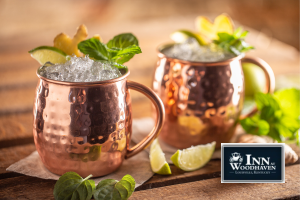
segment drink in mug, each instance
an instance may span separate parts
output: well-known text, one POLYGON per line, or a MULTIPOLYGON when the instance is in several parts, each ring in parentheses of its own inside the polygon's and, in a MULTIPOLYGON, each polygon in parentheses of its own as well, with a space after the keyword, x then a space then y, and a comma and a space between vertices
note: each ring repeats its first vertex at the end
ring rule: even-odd
POLYGON ((166 119, 160 136, 163 141, 175 147, 183 149, 194 145, 205 144, 216 140, 216 148, 220 147, 221 143, 229 142, 233 135, 240 116, 243 105, 244 93, 244 77, 241 64, 243 62, 248 62, 253 63, 261 67, 265 72, 267 79, 266 91, 271 92, 274 88, 274 75, 269 65, 259 58, 244 58, 243 54, 238 56, 224 51, 213 44, 204 46, 200 46, 195 39, 191 38, 184 43, 163 45, 158 48, 158 60, 154 75, 153 86, 154 90, 162 100, 164 104, 166 112, 166 119))
POLYGON ((157 135, 161 129, 164 118, 164 108, 162 102, 152 90, 138 83, 126 80, 130 72, 120 71, 109 62, 105 62, 95 61, 87 57, 72 57, 66 63, 53 65, 47 64, 39 68, 37 72, 39 79, 34 106, 34 125, 33 132, 36 148, 46 168, 52 172, 61 175, 69 171, 77 172, 80 176, 85 177, 91 174, 95 177, 108 174, 120 167, 124 159, 133 156, 145 148, 157 135), (143 93, 153 102, 157 110, 157 119, 155 127, 145 139, 135 146, 131 148, 129 147, 132 131, 132 123, 131 102, 129 89, 133 89, 143 93))

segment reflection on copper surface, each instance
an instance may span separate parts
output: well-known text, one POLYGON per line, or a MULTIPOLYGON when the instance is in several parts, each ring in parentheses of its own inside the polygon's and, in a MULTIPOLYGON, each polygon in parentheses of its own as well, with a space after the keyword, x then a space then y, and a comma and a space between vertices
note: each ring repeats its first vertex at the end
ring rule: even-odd
MULTIPOLYGON (((186 148, 192 145, 205 144, 213 141, 217 141, 217 148, 222 143, 229 142, 235 130, 242 109, 244 96, 244 78, 241 64, 242 55, 225 61, 208 63, 192 62, 169 58, 160 52, 158 54, 159 59, 155 71, 153 83, 153 90, 157 93, 164 103, 166 114, 166 119, 160 137, 167 143, 178 148, 186 148)), ((270 67, 259 59, 253 59, 247 58, 244 60, 257 64, 265 70, 268 82, 268 91, 273 91, 274 87, 274 76, 270 67)))
POLYGON ((34 115, 33 132, 36 148, 45 166, 53 173, 61 175, 69 171, 73 171, 84 177, 92 173, 94 177, 108 174, 116 170, 121 165, 123 160, 136 154, 148 146, 151 142, 159 133, 162 127, 164 116, 164 108, 162 103, 155 93, 148 88, 138 83, 126 80, 128 73, 117 79, 99 82, 87 83, 72 83, 56 81, 44 78, 39 76, 39 82, 37 86, 34 107, 34 115), (129 89, 138 90, 147 96, 154 104, 157 110, 157 120, 155 126, 149 135, 142 141, 132 148, 129 148, 132 131, 132 120, 131 101, 129 89))

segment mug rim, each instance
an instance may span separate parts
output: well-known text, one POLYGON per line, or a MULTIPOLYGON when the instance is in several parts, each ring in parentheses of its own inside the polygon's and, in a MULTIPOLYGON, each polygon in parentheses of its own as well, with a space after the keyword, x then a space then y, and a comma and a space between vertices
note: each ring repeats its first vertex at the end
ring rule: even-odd
POLYGON ((211 62, 206 62, 192 61, 184 60, 176 58, 169 57, 162 53, 162 50, 175 44, 176 43, 162 43, 164 44, 160 44, 156 49, 159 58, 165 58, 168 60, 185 64, 197 66, 197 65, 202 66, 217 66, 226 64, 231 62, 235 60, 241 60, 245 55, 244 53, 240 55, 224 60, 211 62))
POLYGON ((102 81, 84 82, 74 82, 62 81, 50 79, 45 77, 41 76, 38 72, 41 66, 37 69, 36 74, 38 77, 38 78, 51 83, 63 85, 77 86, 90 85, 88 86, 92 85, 107 84, 117 82, 127 78, 128 77, 130 73, 129 68, 125 74, 117 78, 113 79, 106 80, 102 81))

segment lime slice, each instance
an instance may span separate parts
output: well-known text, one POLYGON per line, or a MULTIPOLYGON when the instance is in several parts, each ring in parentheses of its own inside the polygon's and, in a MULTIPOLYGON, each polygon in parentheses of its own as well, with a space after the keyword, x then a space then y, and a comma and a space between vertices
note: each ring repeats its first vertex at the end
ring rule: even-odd
POLYGON ((150 157, 149 155, 151 167, 153 172, 158 174, 165 175, 171 174, 171 171, 169 165, 166 161, 164 153, 163 153, 158 141, 158 139, 155 139, 151 145, 150 150, 150 157))
POLYGON ((29 51, 29 52, 34 59, 38 61, 41 65, 43 65, 47 62, 50 62, 54 64, 61 63, 65 63, 67 59, 66 58, 67 54, 63 52, 63 51, 57 48, 49 46, 41 46, 34 49, 29 51))
POLYGON ((177 152, 176 153, 172 155, 171 159, 174 164, 175 165, 179 168, 185 171, 193 171, 202 167, 210 160, 213 154, 215 147, 216 142, 212 142, 205 145, 200 145, 193 147, 193 146, 189 148, 182 150, 177 150, 177 152))
POLYGON ((205 45, 209 42, 203 35, 194 33, 188 30, 179 30, 175 32, 174 32, 170 35, 171 39, 177 43, 182 43, 188 39, 189 38, 193 38, 197 40, 200 45, 205 45))

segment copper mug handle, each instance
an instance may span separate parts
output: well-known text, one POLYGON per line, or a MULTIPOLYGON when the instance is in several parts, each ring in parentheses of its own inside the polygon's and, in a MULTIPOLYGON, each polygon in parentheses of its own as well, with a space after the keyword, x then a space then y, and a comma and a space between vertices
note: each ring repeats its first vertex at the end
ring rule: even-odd
POLYGON ((160 132, 162 128, 165 117, 165 111, 163 103, 159 97, 149 88, 139 83, 127 80, 127 85, 129 89, 132 89, 142 93, 150 99, 154 105, 155 106, 157 115, 156 120, 155 126, 149 134, 140 142, 133 147, 127 149, 127 153, 125 156, 126 159, 131 157, 135 155, 144 149, 157 137, 160 132))
MULTIPOLYGON (((257 57, 253 58, 250 57, 246 57, 241 60, 242 63, 251 63, 256 65, 260 67, 264 72, 267 79, 266 87, 267 89, 267 93, 273 93, 275 88, 275 78, 274 73, 271 67, 263 60, 257 57)), ((252 111, 245 115, 240 116, 240 119, 243 119, 247 117, 251 116, 257 112, 257 108, 255 107, 252 111)))

